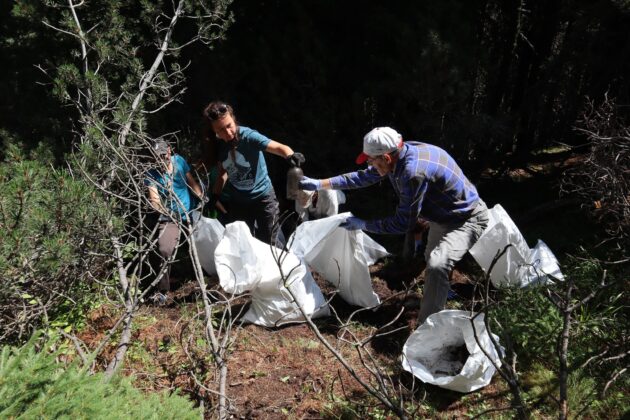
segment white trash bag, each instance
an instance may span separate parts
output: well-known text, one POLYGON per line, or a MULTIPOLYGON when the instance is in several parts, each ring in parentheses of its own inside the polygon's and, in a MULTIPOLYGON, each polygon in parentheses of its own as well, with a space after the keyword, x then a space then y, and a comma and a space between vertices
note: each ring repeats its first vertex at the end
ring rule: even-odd
POLYGON ((373 290, 368 266, 373 264, 380 258, 389 255, 386 249, 360 230, 349 231, 338 226, 352 213, 348 212, 317 220, 305 222, 298 226, 288 242, 291 251, 301 258, 329 282, 339 289, 340 296, 347 302, 353 305, 367 307, 378 305, 380 301, 379 297, 373 290))
POLYGON ((214 252, 218 244, 222 238, 225 230, 223 226, 218 220, 204 217, 199 215, 195 223, 192 238, 196 246, 199 260, 204 271, 209 275, 217 274, 214 259, 214 252))
MULTIPOLYGON (((269 245, 251 236, 249 229, 244 222, 239 221, 227 225, 223 238, 216 248, 214 256, 221 287, 228 293, 238 294, 250 291, 252 295, 252 301, 249 309, 242 319, 246 321, 268 327, 273 327, 292 322, 303 322, 304 318, 298 307, 283 283, 282 274, 287 277, 287 284, 307 314, 313 318, 329 316, 329 308, 320 290, 307 267, 294 254, 284 252, 281 263, 282 273, 276 262, 269 245)), ((276 255, 280 255, 281 249, 275 248, 276 255)))
POLYGON ((497 204, 489 211, 489 224, 479 239, 469 251, 474 258, 484 271, 488 271, 495 256, 509 244, 511 245, 502 257, 498 259, 490 275, 491 282, 496 288, 507 287, 524 287, 536 284, 544 284, 550 281, 548 274, 560 280, 564 279, 559 267, 557 260, 551 251, 543 241, 539 240, 535 248, 531 250, 520 231, 501 205, 497 204))
MULTIPOLYGON (((425 322, 412 333, 403 347, 402 364, 403 368, 424 382, 448 389, 464 393, 474 391, 489 384, 496 370, 493 364, 484 353, 475 338, 475 331, 483 348, 490 356, 497 366, 502 366, 498 354, 485 327, 482 314, 474 319, 475 330, 473 330, 470 312, 457 310, 443 310, 428 317, 425 322)), ((493 335, 494 338, 498 344, 498 337, 493 335)))
POLYGON ((551 275, 556 279, 563 281, 564 277, 560 269, 558 261, 551 250, 543 241, 539 239, 535 247, 531 249, 530 260, 533 273, 529 275, 532 280, 532 284, 537 282, 546 283, 551 281, 547 275, 551 275))

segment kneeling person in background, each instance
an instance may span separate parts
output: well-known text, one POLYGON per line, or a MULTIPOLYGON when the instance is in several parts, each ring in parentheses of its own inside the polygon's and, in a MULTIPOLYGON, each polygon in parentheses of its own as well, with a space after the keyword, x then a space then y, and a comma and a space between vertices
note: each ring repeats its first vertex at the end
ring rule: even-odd
POLYGON ((160 213, 158 221, 159 227, 158 247, 160 255, 167 264, 166 270, 161 277, 158 284, 158 293, 154 298, 160 303, 164 303, 166 299, 165 295, 170 289, 170 263, 179 244, 180 236, 180 225, 189 221, 189 213, 194 209, 193 198, 190 194, 191 190, 198 198, 202 199, 202 191, 199 184, 192 175, 190 167, 184 158, 177 154, 173 154, 171 148, 165 140, 157 140, 153 146, 153 153, 157 158, 157 166, 149 171, 145 180, 145 184, 148 188, 149 201, 152 207, 160 213))

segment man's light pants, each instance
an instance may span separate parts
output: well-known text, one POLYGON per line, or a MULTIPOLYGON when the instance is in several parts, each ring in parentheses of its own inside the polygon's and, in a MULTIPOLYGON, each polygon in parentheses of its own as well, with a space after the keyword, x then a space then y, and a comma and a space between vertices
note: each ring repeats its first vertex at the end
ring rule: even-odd
POLYGON ((449 281, 449 275, 455 264, 463 257, 479 238, 488 224, 488 212, 485 204, 481 199, 468 219, 463 222, 448 225, 433 223, 429 223, 429 230, 425 255, 426 265, 424 289, 418 319, 419 325, 424 322, 429 315, 440 311, 444 308, 450 286, 449 281))

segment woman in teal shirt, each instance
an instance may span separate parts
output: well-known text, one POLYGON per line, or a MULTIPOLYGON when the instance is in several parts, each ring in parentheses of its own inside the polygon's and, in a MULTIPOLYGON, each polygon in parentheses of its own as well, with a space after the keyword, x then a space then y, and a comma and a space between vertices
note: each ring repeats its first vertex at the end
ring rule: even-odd
POLYGON ((271 232, 279 216, 279 205, 268 172, 263 152, 271 153, 287 159, 291 165, 298 166, 305 161, 302 153, 294 153, 291 147, 273 140, 250 128, 238 125, 232 107, 220 101, 213 101, 204 109, 204 115, 218 140, 217 161, 218 177, 213 189, 213 201, 215 203, 227 182, 231 188, 229 205, 225 207, 230 220, 241 220, 246 222, 255 237, 267 243, 271 243, 271 232))

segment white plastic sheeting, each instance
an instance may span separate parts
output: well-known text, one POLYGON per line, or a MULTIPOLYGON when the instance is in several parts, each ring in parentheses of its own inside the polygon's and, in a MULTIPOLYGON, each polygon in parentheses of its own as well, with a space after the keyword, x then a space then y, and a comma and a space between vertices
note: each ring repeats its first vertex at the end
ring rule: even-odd
POLYGON ((341 214, 317 220, 305 222, 298 226, 288 243, 291 251, 301 258, 328 281, 338 288, 340 296, 347 302, 353 305, 367 307, 378 305, 381 301, 373 290, 368 266, 374 264, 379 258, 390 255, 382 246, 360 230, 348 231, 338 225, 353 214, 347 212, 341 214))
POLYGON ((196 246, 199 259, 202 267, 207 274, 212 275, 216 274, 216 270, 214 258, 215 249, 223 236, 225 229, 218 220, 204 217, 197 214, 197 220, 195 221, 192 239, 196 246))
MULTIPOLYGON (((455 310, 443 310, 428 317, 425 322, 412 333, 403 347, 402 364, 403 368, 424 382, 459 392, 471 392, 489 384, 496 370, 490 359, 485 355, 484 349, 498 367, 502 364, 483 322, 483 313, 474 320, 474 330, 471 321, 472 317, 470 312, 455 310), (469 355, 464 364, 453 352, 453 349, 461 348, 464 344, 469 355), (476 342, 475 333, 481 346, 476 342)), ((498 343, 498 337, 493 335, 494 340, 498 343)))
MULTIPOLYGON (((313 318, 329 315, 329 309, 321 292, 308 269, 302 261, 291 253, 284 253, 279 267, 273 254, 270 245, 253 238, 245 222, 234 222, 226 226, 225 232, 214 253, 215 263, 221 286, 226 292, 237 294, 250 291, 252 295, 252 303, 243 320, 267 327, 279 326, 287 323, 304 321, 304 317, 285 286, 282 277, 286 277, 286 284, 307 314, 313 318)), ((280 255, 282 250, 275 248, 275 254, 280 255)))
POLYGON ((501 205, 497 204, 489 211, 489 224, 482 235, 469 252, 485 272, 488 271, 495 256, 509 244, 511 245, 506 252, 496 263, 490 275, 490 279, 495 287, 524 287, 535 284, 544 284, 550 281, 548 274, 560 280, 564 279, 556 259, 552 252, 543 241, 539 240, 534 249, 529 248, 523 236, 515 224, 501 205))

